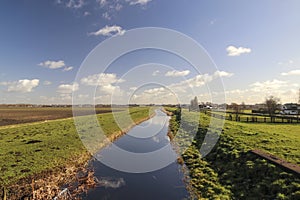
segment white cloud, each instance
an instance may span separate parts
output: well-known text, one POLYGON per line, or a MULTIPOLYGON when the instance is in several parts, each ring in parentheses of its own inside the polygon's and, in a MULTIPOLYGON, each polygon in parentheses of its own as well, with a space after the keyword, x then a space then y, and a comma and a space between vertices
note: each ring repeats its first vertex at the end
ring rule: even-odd
POLYGON ((233 73, 231 73, 223 71, 216 71, 214 74, 214 76, 219 77, 229 77, 233 76, 233 73))
POLYGON ((117 3, 114 7, 114 8, 116 11, 120 11, 123 7, 121 4, 117 3))
POLYGON ((265 101, 265 98, 271 95, 275 96, 281 99, 281 103, 293 102, 297 102, 299 85, 297 84, 292 84, 291 82, 274 79, 275 80, 258 81, 251 84, 250 84, 248 88, 240 89, 228 90, 224 93, 226 93, 226 99, 227 103, 235 102, 238 103, 244 102, 252 104, 261 103, 265 101))
POLYGON ((84 0, 69 0, 69 2, 65 5, 69 8, 73 8, 77 9, 82 7, 84 4, 84 0))
POLYGON ((137 87, 130 87, 129 89, 132 91, 135 91, 139 88, 137 87))
POLYGON ((300 75, 300 70, 292 70, 290 71, 285 73, 281 73, 282 76, 287 76, 296 75, 300 75))
POLYGON ((73 69, 73 67, 71 66, 67 67, 66 67, 61 71, 69 71, 73 69))
POLYGON ((153 0, 126 0, 126 2, 127 2, 131 5, 137 5, 137 4, 141 5, 145 5, 151 1, 153 0))
POLYGON ((83 99, 85 99, 89 97, 89 95, 87 94, 80 94, 79 93, 78 98, 83 99))
POLYGON ((165 75, 165 76, 172 77, 176 77, 185 76, 189 74, 191 72, 188 70, 180 71, 174 70, 172 71, 168 71, 165 75))
POLYGON ((102 8, 104 6, 109 2, 106 0, 97 0, 102 8))
POLYGON ((116 86, 109 84, 108 85, 104 85, 99 87, 99 92, 100 90, 101 94, 106 94, 110 95, 114 94, 115 96, 119 96, 123 94, 123 92, 120 88, 119 86, 116 86))
POLYGON ((49 81, 45 81, 44 80, 43 85, 51 85, 53 83, 49 81))
POLYGON ((102 15, 102 17, 108 20, 111 20, 111 17, 108 12, 104 12, 102 15))
POLYGON ((78 83, 75 83, 71 84, 62 84, 58 86, 57 91, 58 92, 64 94, 69 94, 73 92, 78 90, 79 88, 79 87, 78 83))
POLYGON ((84 4, 84 0, 57 0, 57 3, 60 4, 61 4, 68 8, 77 9, 81 8, 85 3, 84 4))
POLYGON ((48 60, 43 62, 42 62, 38 64, 40 66, 51 69, 56 69, 65 68, 63 69, 61 70, 63 71, 69 71, 73 69, 73 67, 71 66, 66 66, 65 62, 63 60, 55 61, 48 60))
POLYGON ((278 62, 279 65, 289 66, 295 63, 294 62, 293 60, 287 60, 289 61, 278 62))
POLYGON ((123 35, 125 32, 122 27, 115 25, 111 26, 107 26, 106 24, 106 26, 102 28, 95 32, 90 33, 90 35, 94 35, 97 36, 101 35, 105 36, 118 35, 123 35))
POLYGON ((25 93, 32 92, 33 90, 33 88, 37 87, 39 84, 39 79, 33 79, 31 80, 27 79, 23 79, 21 80, 9 82, 0 82, 0 85, 8 86, 7 89, 8 92, 18 92, 25 93))
POLYGON ((49 60, 42 62, 37 65, 51 69, 56 69, 64 67, 65 65, 64 61, 61 60, 57 61, 52 61, 49 60))
POLYGON ((116 75, 117 74, 105 73, 99 73, 101 74, 96 74, 85 77, 81 79, 81 83, 84 85, 91 86, 98 86, 98 90, 106 94, 110 94, 114 93, 114 95, 119 95, 123 93, 119 86, 113 85, 114 84, 121 83, 125 81, 124 79, 118 79, 116 75))
POLYGON ((83 15, 86 16, 92 15, 91 14, 91 13, 87 11, 85 11, 83 15))
POLYGON ((185 91, 186 88, 193 88, 200 87, 206 84, 207 83, 212 81, 214 76, 213 75, 205 74, 201 75, 201 74, 192 78, 182 81, 178 83, 172 84, 171 83, 170 88, 172 88, 172 90, 179 91, 185 91))
POLYGON ((178 103, 178 101, 184 102, 188 102, 190 99, 187 98, 194 98, 189 96, 191 92, 195 92, 201 94, 202 90, 206 91, 204 85, 209 83, 221 76, 224 77, 229 77, 233 74, 228 72, 222 71, 217 71, 212 74, 201 74, 191 78, 175 83, 167 85, 164 87, 158 87, 145 90, 141 92, 137 91, 132 97, 132 101, 135 103, 152 103, 178 103))
POLYGON ((81 79, 81 83, 85 85, 91 86, 95 86, 106 85, 120 82, 124 82, 124 80, 120 79, 117 78, 116 74, 106 73, 99 73, 101 74, 96 74, 85 77, 81 79))
POLYGON ((178 100, 176 94, 171 91, 170 89, 162 87, 157 87, 159 88, 153 88, 144 90, 142 93, 138 94, 134 94, 130 100, 130 103, 145 103, 143 104, 152 103, 174 103, 174 104, 178 103, 178 100))
POLYGON ((152 73, 153 76, 157 76, 160 72, 161 71, 157 70, 152 73))
POLYGON ((69 93, 63 93, 59 95, 60 99, 60 100, 67 101, 65 100, 70 101, 72 98, 70 93, 69 93))
POLYGON ((288 83, 286 81, 282 81, 275 79, 273 80, 269 80, 262 82, 256 82, 250 85, 252 88, 252 90, 257 92, 264 91, 268 91, 273 92, 271 91, 278 90, 280 88, 287 86, 288 86, 288 83))
POLYGON ((228 57, 229 56, 240 56, 242 54, 250 53, 251 51, 251 49, 249 48, 242 47, 228 46, 226 49, 228 57))

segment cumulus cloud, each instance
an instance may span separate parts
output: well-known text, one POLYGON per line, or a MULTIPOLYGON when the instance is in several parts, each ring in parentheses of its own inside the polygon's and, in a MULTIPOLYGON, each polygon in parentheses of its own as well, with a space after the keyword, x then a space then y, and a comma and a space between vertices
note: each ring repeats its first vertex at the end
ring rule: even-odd
POLYGON ((231 73, 223 71, 216 71, 214 74, 215 77, 230 77, 234 74, 232 73, 231 73))
POLYGON ((160 104, 167 103, 178 103, 177 99, 176 94, 172 92, 173 91, 169 89, 164 87, 156 87, 158 88, 153 88, 144 90, 142 93, 133 95, 131 101, 133 103, 145 103, 143 104, 152 103, 162 103, 160 104))
POLYGON ((69 71, 73 69, 73 67, 71 66, 66 66, 65 62, 63 60, 55 61, 48 60, 43 62, 42 62, 38 64, 40 66, 51 69, 56 69, 63 68, 62 71, 69 71))
POLYGON ((280 74, 283 76, 289 76, 296 75, 300 75, 300 70, 291 70, 291 71, 283 73, 280 74))
POLYGON ((195 91, 199 92, 201 90, 205 89, 204 85, 209 83, 218 78, 219 77, 229 77, 233 75, 233 74, 228 72, 222 71, 216 71, 215 73, 211 74, 201 74, 185 80, 175 83, 167 85, 164 87, 157 87, 149 89, 147 89, 139 93, 140 92, 138 92, 132 96, 132 101, 136 103, 149 103, 153 102, 158 103, 169 103, 167 102, 178 103, 179 98, 180 99, 186 102, 187 98, 194 98, 192 97, 187 97, 190 93, 190 91, 195 91))
POLYGON ((83 15, 86 16, 92 15, 91 14, 91 13, 87 11, 85 11, 83 15))
POLYGON ((10 92, 18 92, 25 93, 32 92, 34 88, 38 86, 39 84, 39 79, 33 79, 31 80, 27 79, 23 79, 21 80, 9 82, 0 82, 0 86, 1 85, 7 86, 7 91, 10 92))
POLYGON ((61 71, 70 71, 74 68, 71 66, 67 67, 66 67, 61 71))
POLYGON ((51 69, 56 69, 64 67, 65 65, 64 61, 61 60, 57 61, 52 61, 49 60, 42 62, 37 65, 51 69))
POLYGON ((188 70, 180 71, 174 70, 172 71, 168 71, 165 75, 165 76, 172 77, 176 77, 185 76, 189 74, 191 72, 188 70))
POLYGON ((278 89, 283 87, 288 86, 288 85, 287 81, 282 81, 275 79, 273 80, 269 80, 262 82, 256 82, 250 85, 251 86, 253 91, 257 91, 257 92, 269 90, 270 91, 278 90, 278 89))
POLYGON ((97 0, 97 3, 98 1, 101 7, 102 7, 108 4, 108 1, 106 0, 97 0))
POLYGON ((57 0, 57 3, 63 5, 68 8, 77 9, 81 8, 85 3, 84 0, 57 0))
POLYGON ((114 94, 115 96, 119 96, 123 94, 123 92, 120 88, 119 86, 114 86, 116 85, 107 84, 109 85, 104 85, 99 87, 99 91, 103 94, 111 94, 109 95, 114 94))
POLYGON ((153 0, 126 0, 126 2, 127 2, 131 5, 145 5, 149 3, 149 2, 153 0))
POLYGON ((227 90, 225 93, 226 93, 226 99, 227 103, 236 102, 238 103, 243 102, 254 104, 257 103, 261 103, 265 101, 265 98, 272 95, 277 97, 280 98, 282 103, 288 102, 292 102, 297 101, 298 95, 298 91, 299 85, 297 84, 292 84, 291 82, 274 79, 272 80, 258 81, 251 84, 250 84, 248 88, 240 89, 227 90))
POLYGON ((251 52, 251 49, 249 48, 242 47, 228 46, 226 49, 228 57, 229 56, 240 56, 242 54, 246 54, 251 52))
POLYGON ((186 80, 184 80, 178 83, 172 84, 168 87, 172 88, 172 90, 177 91, 185 91, 187 87, 188 88, 193 88, 200 87, 212 81, 214 77, 213 75, 205 74, 201 74, 186 80))
POLYGON ((73 92, 78 90, 79 88, 79 87, 78 83, 75 83, 71 84, 62 84, 58 86, 57 91, 58 92, 64 94, 69 94, 73 92))
POLYGON ((157 76, 160 72, 161 71, 157 70, 152 73, 153 76, 157 76))
POLYGON ((106 26, 102 28, 95 32, 91 32, 90 35, 100 36, 98 35, 107 36, 118 35, 122 35, 126 32, 125 31, 122 27, 115 25, 111 26, 107 26, 106 24, 106 26))
POLYGON ((101 74, 96 74, 85 77, 81 79, 81 83, 85 85, 92 86, 106 85, 120 82, 124 82, 124 80, 120 79, 117 78, 116 74, 108 73, 99 73, 101 74))
POLYGON ((111 20, 111 17, 109 13, 108 12, 104 12, 102 15, 102 17, 108 20, 111 20))
POLYGON ((112 94, 112 93, 120 95, 123 93, 119 86, 113 85, 115 84, 124 82, 125 80, 117 78, 116 74, 108 73, 99 73, 101 74, 96 74, 85 77, 81 79, 81 83, 84 85, 91 86, 98 86, 98 90, 103 93, 108 94, 112 94))
POLYGON ((130 87, 129 89, 132 91, 134 91, 138 89, 138 87, 130 87))

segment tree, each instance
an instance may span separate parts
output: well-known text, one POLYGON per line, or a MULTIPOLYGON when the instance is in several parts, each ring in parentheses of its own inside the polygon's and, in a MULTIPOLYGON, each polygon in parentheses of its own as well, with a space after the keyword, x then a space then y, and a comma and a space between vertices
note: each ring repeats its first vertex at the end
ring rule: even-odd
POLYGON ((268 113, 271 119, 271 122, 275 121, 274 120, 273 118, 276 111, 277 110, 279 109, 279 105, 280 99, 276 97, 272 96, 271 96, 267 98, 266 97, 265 103, 268 113))
POLYGON ((199 105, 197 97, 195 95, 194 99, 191 100, 190 109, 190 110, 194 111, 198 111, 199 109, 199 105))
POLYGON ((232 103, 231 106, 232 109, 234 114, 235 114, 236 118, 236 121, 238 121, 238 119, 240 111, 240 105, 239 105, 236 103, 232 103))
POLYGON ((240 106, 240 112, 243 113, 244 113, 245 109, 246 111, 246 106, 245 102, 242 102, 240 106))

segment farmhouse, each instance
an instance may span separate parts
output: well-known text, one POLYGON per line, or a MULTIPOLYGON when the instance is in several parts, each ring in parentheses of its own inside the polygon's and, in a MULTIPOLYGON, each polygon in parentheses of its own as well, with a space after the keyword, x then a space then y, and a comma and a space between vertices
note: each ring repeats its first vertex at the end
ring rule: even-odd
POLYGON ((300 105, 295 103, 287 103, 283 105, 281 113, 284 114, 289 114, 294 115, 298 114, 298 113, 300 109, 300 105))

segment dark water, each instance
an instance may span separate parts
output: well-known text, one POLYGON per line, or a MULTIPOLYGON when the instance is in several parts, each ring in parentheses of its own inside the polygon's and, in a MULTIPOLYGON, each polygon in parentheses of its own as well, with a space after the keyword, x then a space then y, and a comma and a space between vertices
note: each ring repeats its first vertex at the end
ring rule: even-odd
POLYGON ((189 197, 183 181, 184 176, 181 170, 181 166, 175 161, 177 157, 176 153, 174 152, 167 136, 168 124, 169 117, 164 113, 156 109, 156 116, 149 120, 144 122, 130 130, 131 131, 116 141, 111 145, 98 152, 97 157, 101 162, 97 160, 92 161, 92 165, 95 170, 95 175, 100 182, 100 186, 90 190, 83 199, 107 200, 105 199, 118 200, 174 200, 180 200, 189 197))

